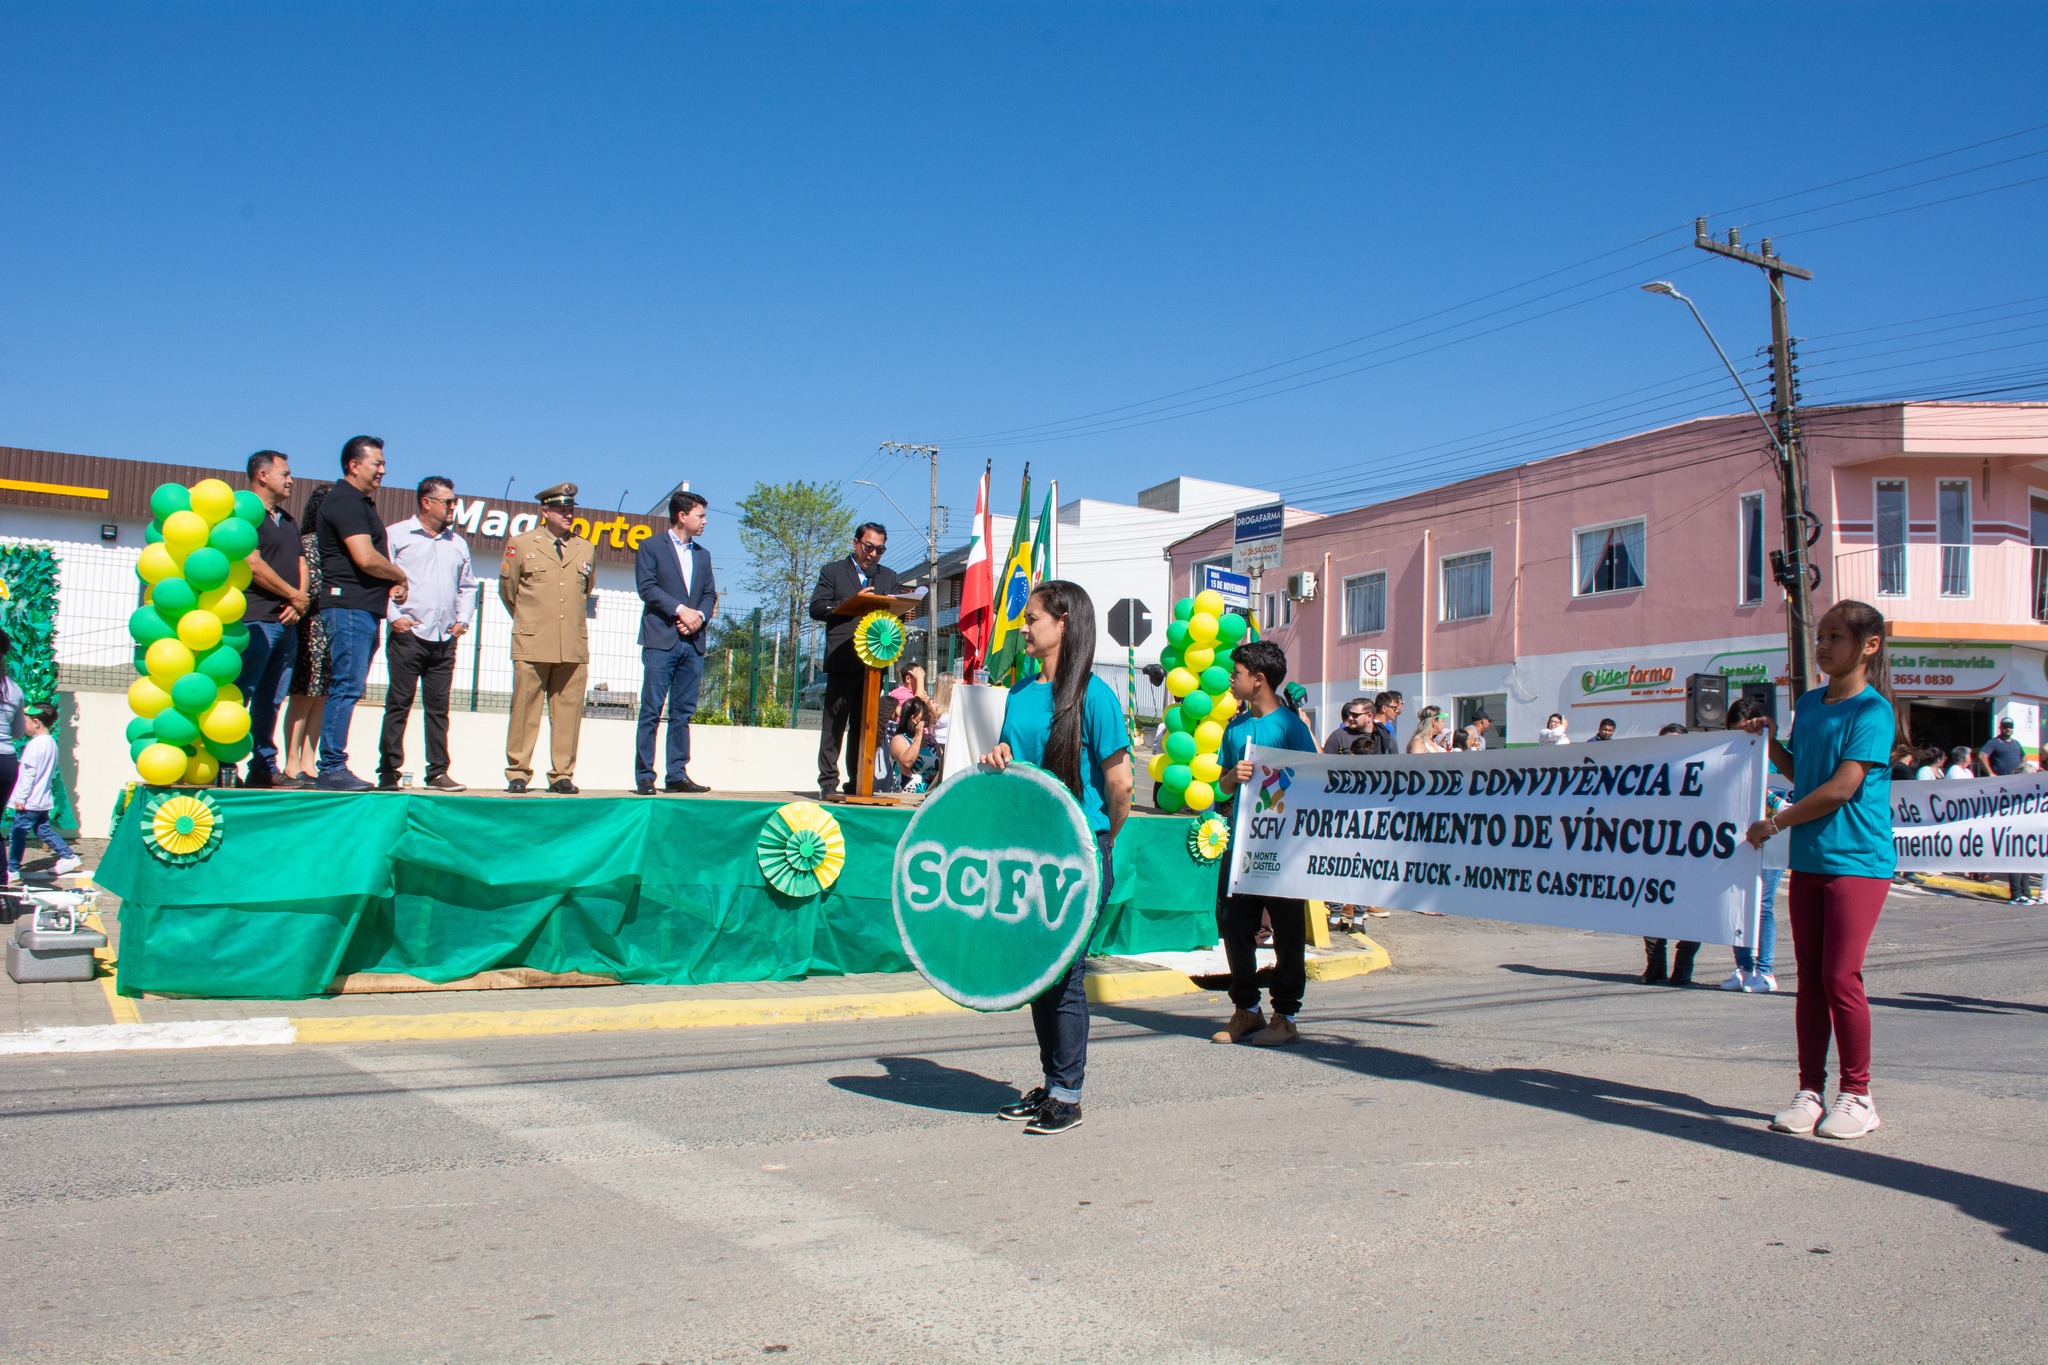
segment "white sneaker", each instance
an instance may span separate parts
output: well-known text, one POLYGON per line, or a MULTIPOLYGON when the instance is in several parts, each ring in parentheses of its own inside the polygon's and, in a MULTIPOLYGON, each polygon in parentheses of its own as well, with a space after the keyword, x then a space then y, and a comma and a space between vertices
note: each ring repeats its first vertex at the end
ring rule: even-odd
POLYGON ((1804 1135, 1814 1132, 1825 1111, 1822 1094, 1804 1089, 1797 1092, 1789 1107, 1772 1118, 1770 1129, 1776 1132, 1804 1135))
POLYGON ((1719 984, 1719 989, 1726 991, 1745 991, 1749 989, 1748 976, 1738 968, 1719 984))
POLYGON ((1777 980, 1773 974, 1760 971, 1754 971, 1749 974, 1744 989, 1754 993, 1774 993, 1777 988, 1777 980))
POLYGON ((74 856, 58 860, 55 864, 52 871, 54 876, 63 876, 77 872, 82 869, 83 865, 81 858, 74 856))
POLYGON ((1880 1126, 1880 1120, 1869 1096, 1843 1092, 1838 1094, 1835 1103, 1825 1118, 1820 1121, 1815 1130, 1822 1137, 1840 1140, 1852 1140, 1866 1136, 1880 1126))

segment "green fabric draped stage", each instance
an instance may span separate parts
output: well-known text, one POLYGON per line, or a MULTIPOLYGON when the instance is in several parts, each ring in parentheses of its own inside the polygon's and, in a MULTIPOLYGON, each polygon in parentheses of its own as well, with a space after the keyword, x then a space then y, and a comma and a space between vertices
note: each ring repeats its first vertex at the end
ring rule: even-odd
MULTIPOLYGON (((838 881, 816 898, 788 898, 770 887, 757 862, 756 838, 781 801, 615 797, 505 799, 383 792, 358 794, 213 789, 225 832, 213 854, 186 867, 163 864, 144 845, 141 797, 129 805, 96 879, 120 897, 120 993, 281 999, 316 996, 346 973, 401 973, 443 983, 501 967, 599 974, 641 984, 699 984, 911 969, 894 928, 890 896, 891 861, 908 809, 831 806, 847 840, 846 866, 838 881)), ((1188 820, 1153 816, 1128 820, 1115 847, 1116 885, 1090 946, 1096 954, 1183 950, 1214 944, 1215 864, 1196 862, 1187 851, 1188 820)))

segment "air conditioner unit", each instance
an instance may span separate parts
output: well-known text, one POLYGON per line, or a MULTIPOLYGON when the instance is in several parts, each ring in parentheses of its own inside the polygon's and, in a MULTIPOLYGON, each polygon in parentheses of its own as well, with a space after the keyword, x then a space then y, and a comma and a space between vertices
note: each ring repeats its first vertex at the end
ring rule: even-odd
POLYGON ((1286 583, 1286 595, 1296 602, 1313 600, 1317 590, 1317 581, 1315 573, 1307 571, 1288 576, 1286 583))

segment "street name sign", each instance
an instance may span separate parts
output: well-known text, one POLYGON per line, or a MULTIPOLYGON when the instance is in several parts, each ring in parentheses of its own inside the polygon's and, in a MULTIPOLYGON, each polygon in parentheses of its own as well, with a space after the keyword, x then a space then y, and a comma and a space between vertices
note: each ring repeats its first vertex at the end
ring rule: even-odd
POLYGON ((1198 591, 1209 590, 1218 592, 1224 599, 1227 608, 1249 612, 1252 606, 1251 595, 1251 581, 1249 576, 1229 571, 1215 565, 1204 565, 1201 569, 1201 583, 1198 591))

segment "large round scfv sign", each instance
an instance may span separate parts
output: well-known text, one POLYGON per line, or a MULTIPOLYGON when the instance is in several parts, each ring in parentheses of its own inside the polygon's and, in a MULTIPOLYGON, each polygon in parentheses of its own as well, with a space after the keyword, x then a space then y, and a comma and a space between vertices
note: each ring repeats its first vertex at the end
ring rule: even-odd
POLYGON ((1069 791, 1044 770, 1015 764, 1003 773, 978 772, 954 778, 938 787, 912 817, 896 850, 892 889, 895 921, 908 957, 935 989, 964 1006, 983 1011, 1006 1011, 1027 1003, 1059 980, 1085 946, 1095 921, 1100 884, 1097 849, 1085 816, 1069 791))

